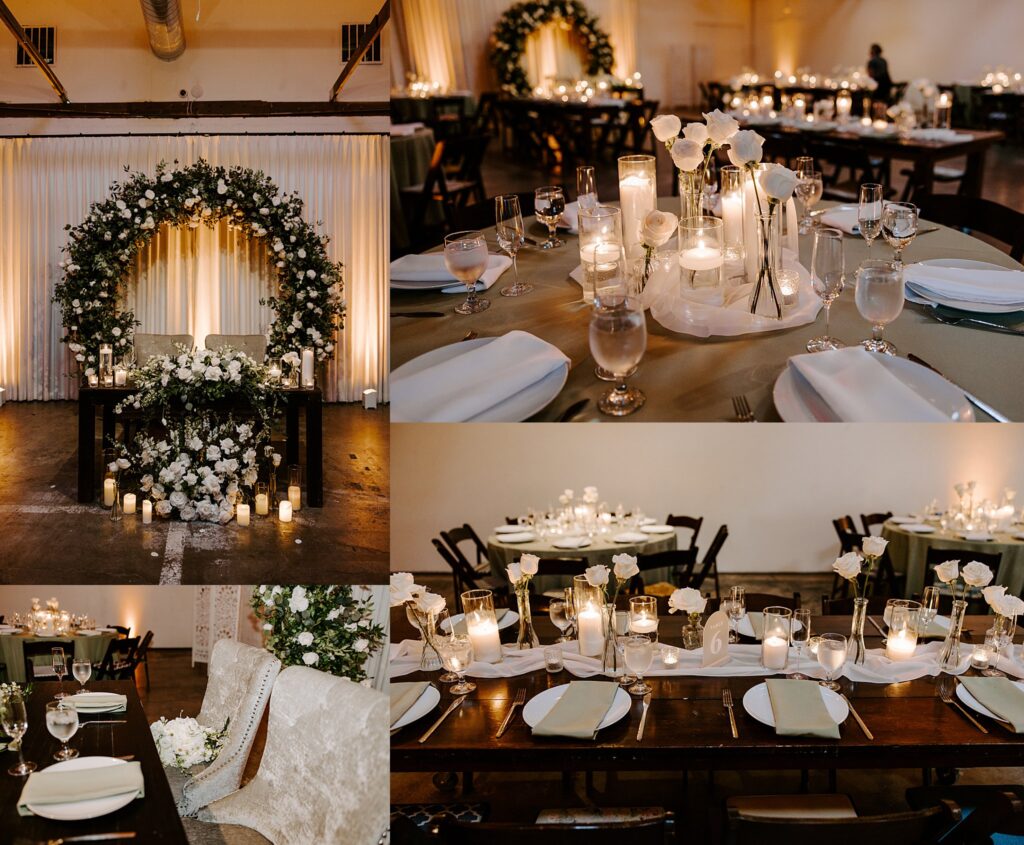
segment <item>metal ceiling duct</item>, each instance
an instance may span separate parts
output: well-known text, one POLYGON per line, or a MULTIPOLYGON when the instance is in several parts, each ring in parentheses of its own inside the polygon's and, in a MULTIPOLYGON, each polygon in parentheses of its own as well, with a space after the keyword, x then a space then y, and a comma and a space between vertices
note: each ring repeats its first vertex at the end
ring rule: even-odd
POLYGON ((182 13, 180 0, 140 0, 151 48, 157 57, 165 61, 173 61, 185 51, 185 41, 182 23, 182 13))

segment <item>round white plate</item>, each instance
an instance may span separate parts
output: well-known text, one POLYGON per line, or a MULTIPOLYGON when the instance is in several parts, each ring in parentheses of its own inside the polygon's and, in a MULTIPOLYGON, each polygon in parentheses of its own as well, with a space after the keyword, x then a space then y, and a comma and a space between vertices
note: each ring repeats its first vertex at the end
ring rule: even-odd
MULTIPOLYGON (((563 684, 543 691, 527 701, 523 709, 523 719, 533 729, 550 711, 568 688, 569 684, 563 684)), ((598 728, 600 730, 606 728, 622 719, 629 713, 632 703, 630 695, 620 687, 616 691, 612 704, 598 728)))
POLYGON ((657 523, 656 519, 652 517, 644 517, 639 523, 643 526, 653 525, 657 523))
MULTIPOLYGON (((892 374, 955 422, 974 422, 974 414, 962 391, 937 373, 904 358, 880 354, 875 357, 892 374)), ((786 366, 776 381, 773 390, 773 397, 776 409, 784 422, 823 422, 838 421, 836 415, 815 392, 801 383, 795 376, 790 367, 786 366)))
POLYGON ((981 532, 957 531, 957 537, 972 542, 987 542, 995 539, 995 535, 987 532, 981 532))
POLYGON ((80 636, 90 637, 95 636, 100 636, 101 632, 97 630, 93 629, 81 629, 77 631, 77 635, 80 636))
POLYGON ((640 530, 646 534, 665 534, 674 533, 675 529, 673 526, 652 524, 642 526, 640 530))
POLYGON ((612 538, 615 543, 631 544, 638 543, 645 543, 648 541, 648 537, 645 533, 630 532, 626 532, 621 534, 616 535, 612 538))
MULTIPOLYGON (((775 727, 774 715, 766 683, 760 683, 747 691, 742 700, 743 706, 747 713, 760 722, 770 727, 775 727)), ((849 713, 849 709, 846 703, 839 694, 822 686, 818 686, 827 710, 836 724, 843 724, 849 713)))
POLYGON ((440 701, 440 693, 436 687, 430 684, 425 689, 417 701, 407 710, 405 714, 391 726, 392 730, 404 727, 414 722, 433 711, 440 701))
MULTIPOLYGON (((905 291, 905 298, 909 301, 930 306, 938 304, 964 311, 993 314, 1018 312, 1023 309, 1018 305, 1000 305, 957 300, 931 294, 925 295, 906 286, 905 291)), ((945 268, 1005 271, 1010 272, 1009 268, 987 262, 968 259, 944 258, 938 258, 918 262, 923 265, 945 268)))
MULTIPOLYGON (((957 684, 956 689, 956 694, 960 701, 980 714, 1005 724, 1009 724, 1006 720, 999 717, 994 714, 976 699, 963 684, 957 684)), ((1024 681, 1012 681, 1018 688, 1024 691, 1024 681)))
MULTIPOLYGON (((744 615, 736 625, 736 629, 739 634, 752 638, 756 638, 754 630, 748 615, 744 615)), ((797 631, 802 630, 802 623, 796 620, 793 624, 793 631, 797 631)))
POLYGON ((903 530, 917 534, 930 534, 935 533, 936 530, 934 526, 916 523, 908 523, 900 526, 903 530))
POLYGON ((518 525, 506 525, 508 524, 494 527, 494 533, 497 534, 519 533, 525 530, 524 526, 518 525))
MULTIPOLYGON (((498 622, 498 629, 503 630, 516 624, 519 620, 519 616, 516 611, 508 610, 498 622)), ((452 624, 457 624, 463 620, 464 614, 460 613, 450 617, 447 617, 441 621, 439 627, 445 633, 449 632, 452 624)))
POLYGON ((499 540, 501 543, 510 544, 515 544, 535 541, 537 538, 535 534, 531 532, 520 532, 518 533, 511 533, 500 535, 499 540))
POLYGON ((552 546, 561 549, 577 549, 589 547, 592 542, 587 538, 565 538, 552 540, 552 546))
MULTIPOLYGON (((544 409, 562 390, 568 377, 569 363, 565 364, 537 382, 465 422, 520 422, 544 409)), ((461 341, 432 350, 402 365, 391 373, 392 380, 417 373, 448 360, 467 351, 493 342, 496 338, 480 338, 469 341, 461 341)))
POLYGON ((87 692, 82 693, 75 693, 73 703, 78 711, 84 713, 101 713, 119 710, 125 704, 99 704, 96 702, 108 698, 109 693, 87 692))
MULTIPOLYGON (((129 804, 138 795, 137 790, 119 795, 68 803, 35 805, 30 803, 28 807, 35 815, 52 820, 69 821, 92 819, 109 814, 129 804)), ((103 756, 81 757, 56 763, 48 767, 45 771, 63 771, 84 770, 117 765, 125 765, 126 761, 103 756)))
POLYGON ((897 525, 912 524, 917 523, 919 519, 915 516, 894 516, 889 519, 889 522, 897 525))

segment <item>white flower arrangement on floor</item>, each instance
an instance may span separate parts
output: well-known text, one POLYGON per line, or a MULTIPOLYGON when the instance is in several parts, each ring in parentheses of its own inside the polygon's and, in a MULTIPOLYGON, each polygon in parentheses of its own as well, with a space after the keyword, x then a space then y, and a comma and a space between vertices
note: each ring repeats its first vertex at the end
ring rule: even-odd
POLYGON ((201 725, 196 719, 189 717, 181 717, 169 720, 163 717, 151 724, 151 732, 163 767, 174 767, 187 774, 195 766, 213 762, 220 752, 228 736, 228 728, 230 720, 226 721, 224 727, 219 730, 201 725))

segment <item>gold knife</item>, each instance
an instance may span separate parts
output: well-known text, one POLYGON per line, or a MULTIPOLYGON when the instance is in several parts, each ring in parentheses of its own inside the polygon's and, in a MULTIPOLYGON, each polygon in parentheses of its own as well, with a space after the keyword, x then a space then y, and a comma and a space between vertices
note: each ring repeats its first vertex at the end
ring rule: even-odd
POLYGON ((647 693, 643 698, 643 706, 642 715, 638 731, 636 737, 637 741, 641 741, 643 737, 648 712, 652 697, 652 693, 647 693))
POLYGON ((417 742, 424 743, 445 720, 449 715, 461 705, 467 696, 463 695, 455 699, 437 720, 424 734, 417 742))
POLYGON ((847 704, 851 713, 854 717, 860 728, 868 739, 873 740, 874 736, 863 721, 857 712, 852 703, 844 693, 840 692, 839 694, 847 704))

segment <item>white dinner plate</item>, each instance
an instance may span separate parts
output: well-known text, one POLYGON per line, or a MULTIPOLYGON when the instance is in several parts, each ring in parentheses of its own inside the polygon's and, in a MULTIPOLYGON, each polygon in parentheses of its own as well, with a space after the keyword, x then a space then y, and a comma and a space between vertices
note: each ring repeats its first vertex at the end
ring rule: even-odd
MULTIPOLYGON (((955 422, 974 422, 974 414, 961 389, 933 371, 904 358, 880 354, 875 357, 889 372, 955 422)), ((784 422, 833 422, 839 419, 819 395, 795 376, 791 368, 787 364, 776 381, 773 390, 773 397, 776 409, 784 422)))
POLYGON ((631 544, 640 543, 645 543, 649 540, 647 534, 636 532, 627 532, 616 535, 612 538, 615 543, 631 544))
POLYGON ((524 530, 524 526, 518 525, 507 525, 496 526, 493 533, 497 534, 518 533, 524 530))
POLYGON ((108 704, 102 705, 95 702, 100 699, 106 699, 109 695, 108 693, 86 692, 74 693, 75 699, 73 702, 77 711, 83 713, 105 713, 121 710, 126 706, 126 702, 121 704, 108 704))
POLYGON ((995 539, 995 535, 984 531, 957 531, 957 537, 972 542, 988 542, 995 539))
MULTIPOLYGON (((748 614, 744 615, 736 625, 736 630, 739 634, 753 638, 757 638, 748 614)), ((794 621, 792 630, 797 631, 802 630, 802 623, 798 621, 794 621)))
POLYGON ((675 529, 674 527, 666 525, 650 524, 652 525, 643 525, 640 530, 646 534, 665 534, 674 533, 675 529))
MULTIPOLYGON (((527 701, 523 709, 523 719, 531 729, 537 726, 565 693, 568 688, 569 684, 564 684, 547 689, 527 701)), ((598 731, 606 728, 622 719, 629 713, 632 703, 629 693, 620 687, 616 691, 612 704, 599 726, 598 731)))
MULTIPOLYGON (((999 717, 994 714, 976 699, 964 685, 958 683, 956 687, 956 694, 960 701, 965 704, 976 712, 987 717, 994 719, 1005 724, 1009 724, 1006 720, 999 717)), ((1024 681, 1011 681, 1016 686, 1024 692, 1024 681)))
POLYGON ((591 539, 580 537, 572 537, 568 538, 557 539, 552 541, 552 547, 560 549, 580 549, 589 547, 591 544, 591 539))
POLYGON ((525 531, 524 532, 510 533, 499 535, 499 542, 506 544, 514 544, 531 542, 537 540, 537 535, 531 532, 525 531))
MULTIPOLYGON (((465 422, 520 422, 541 411, 557 397, 566 383, 570 366, 567 362, 563 367, 556 369, 539 381, 465 422)), ((473 340, 458 342, 432 350, 402 365, 391 373, 392 380, 414 374, 451 359, 469 350, 481 347, 492 342, 498 338, 481 338, 473 340)))
MULTIPOLYGON (((517 612, 508 609, 503 616, 498 622, 498 629, 501 630, 508 628, 516 624, 519 620, 519 616, 517 612)), ((464 614, 459 613, 453 616, 442 619, 439 626, 441 630, 445 633, 449 632, 453 624, 457 624, 463 620, 464 614)))
MULTIPOLYGON (((760 722, 770 727, 775 728, 774 715, 766 683, 762 683, 748 689, 742 700, 743 706, 747 713, 760 722)), ((825 687, 818 685, 819 689, 830 717, 838 724, 843 724, 849 713, 849 709, 846 703, 839 694, 825 687)))
POLYGON ((391 730, 404 727, 414 722, 433 711, 440 701, 440 694, 437 688, 431 684, 429 684, 414 704, 391 726, 391 730))
POLYGON ((97 630, 93 629, 81 629, 76 632, 78 636, 90 637, 95 636, 100 636, 101 632, 97 630))
MULTIPOLYGON (((124 807, 133 801, 137 795, 137 790, 112 796, 68 803, 35 805, 29 803, 28 808, 36 815, 50 820, 65 821, 85 820, 104 816, 124 807)), ((47 767, 46 771, 63 771, 84 770, 124 764, 127 762, 111 757, 93 756, 81 757, 56 763, 47 767)))
MULTIPOLYGON (((930 293, 926 294, 911 288, 908 284, 905 288, 905 297, 908 301, 929 306, 937 304, 968 312, 994 314, 1015 312, 1024 310, 1021 305, 1003 305, 957 300, 930 293)), ((946 258, 937 258, 918 262, 923 265, 944 268, 1005 271, 1010 272, 1010 268, 987 262, 968 259, 946 258)))
POLYGON ((934 526, 918 523, 908 523, 900 526, 900 528, 906 531, 917 534, 930 534, 935 533, 936 530, 934 526))
POLYGON ((890 517, 889 522, 898 525, 913 524, 918 522, 918 517, 910 515, 905 516, 898 516, 890 517))

